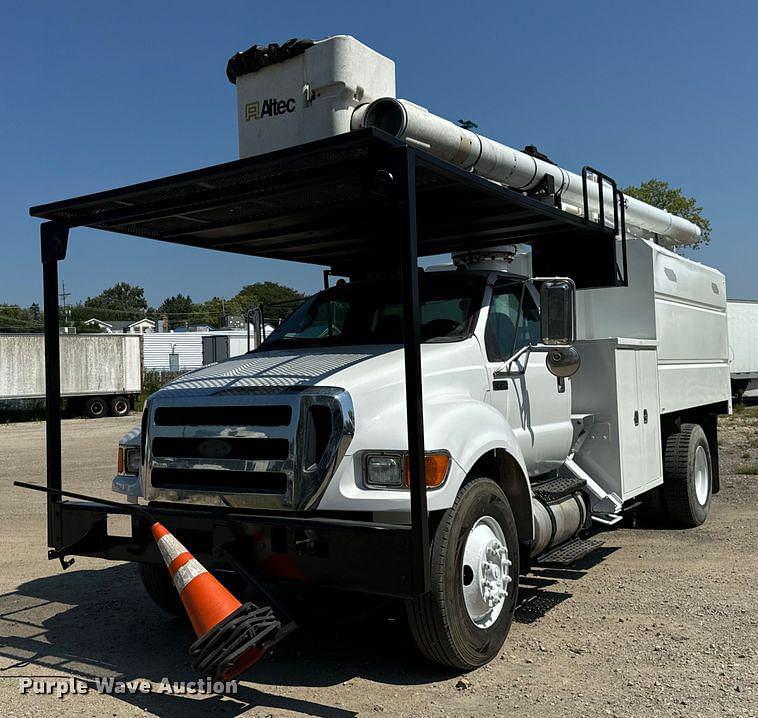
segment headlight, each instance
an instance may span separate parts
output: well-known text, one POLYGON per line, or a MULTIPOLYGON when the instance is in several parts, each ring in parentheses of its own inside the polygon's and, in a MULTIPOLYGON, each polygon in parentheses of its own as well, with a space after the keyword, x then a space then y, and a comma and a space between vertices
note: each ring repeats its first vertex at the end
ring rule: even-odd
POLYGON ((138 474, 140 469, 141 459, 141 453, 139 447, 130 447, 125 449, 125 468, 127 474, 138 474))
POLYGON ((141 461, 141 453, 139 447, 119 447, 118 452, 118 458, 117 473, 135 475, 139 473, 141 461))
POLYGON ((402 467, 403 463, 402 456, 398 455, 369 455, 366 459, 366 482, 371 485, 385 487, 401 487, 403 480, 403 472, 402 467))

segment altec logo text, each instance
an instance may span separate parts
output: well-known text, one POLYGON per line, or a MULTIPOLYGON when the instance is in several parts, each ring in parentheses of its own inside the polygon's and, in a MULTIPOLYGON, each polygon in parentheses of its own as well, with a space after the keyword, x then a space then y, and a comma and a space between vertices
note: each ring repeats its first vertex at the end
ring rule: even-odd
POLYGON ((297 106, 294 98, 290 98, 286 100, 279 100, 275 98, 271 98, 263 101, 254 101, 245 104, 245 120, 247 121, 282 115, 293 112, 297 106))

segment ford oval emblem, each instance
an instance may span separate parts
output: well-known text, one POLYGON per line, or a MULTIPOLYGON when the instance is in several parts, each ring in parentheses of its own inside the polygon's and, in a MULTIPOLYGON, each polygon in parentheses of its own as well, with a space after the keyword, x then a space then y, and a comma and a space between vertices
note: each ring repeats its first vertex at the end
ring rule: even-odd
POLYGON ((200 454, 207 458, 223 458, 228 456, 231 452, 231 444, 227 441, 219 439, 209 439, 201 442, 198 447, 200 454))

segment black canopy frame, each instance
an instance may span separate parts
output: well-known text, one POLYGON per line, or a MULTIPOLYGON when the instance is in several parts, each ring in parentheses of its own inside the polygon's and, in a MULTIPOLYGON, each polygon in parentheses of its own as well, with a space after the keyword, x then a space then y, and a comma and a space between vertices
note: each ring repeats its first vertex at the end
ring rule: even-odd
MULTIPOLYGON (((223 541, 229 532, 218 528, 246 523, 350 535, 333 550, 349 544, 363 551, 374 575, 366 577, 354 568, 323 570, 325 583, 407 597, 422 594, 429 588, 429 525, 425 479, 418 261, 420 257, 464 250, 479 252, 502 244, 531 243, 535 274, 571 276, 579 287, 617 286, 620 282, 616 258, 618 228, 571 215, 540 198, 513 191, 465 171, 373 128, 279 151, 117 189, 34 207, 29 213, 46 221, 41 227, 44 297, 47 421, 47 486, 61 489, 61 424, 57 263, 65 259, 70 228, 89 227, 161 241, 254 256, 297 261, 329 267, 335 273, 354 276, 380 266, 400 272, 404 318, 404 357, 411 509, 409 527, 307 516, 275 516, 230 510, 223 512, 157 506, 155 513, 170 525, 202 522, 223 541), (370 552, 374 552, 383 568, 377 571, 370 552), (388 547, 394 561, 386 561, 388 547)), ((48 493, 48 541, 51 559, 79 555, 147 561, 159 561, 139 516, 133 515, 133 536, 125 539, 107 534, 107 513, 119 513, 112 507, 69 501, 48 493)))

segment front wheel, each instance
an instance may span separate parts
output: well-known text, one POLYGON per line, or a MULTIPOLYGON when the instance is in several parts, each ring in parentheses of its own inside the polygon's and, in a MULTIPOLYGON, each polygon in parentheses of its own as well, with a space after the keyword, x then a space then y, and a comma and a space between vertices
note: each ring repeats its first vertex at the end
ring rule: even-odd
POLYGON ((498 654, 510 629, 516 605, 519 570, 519 547, 515 522, 508 500, 498 485, 489 478, 477 478, 464 485, 452 507, 446 511, 435 533, 431 555, 431 588, 429 592, 406 603, 408 617, 414 639, 422 653, 434 662, 462 670, 470 670, 486 664, 498 654))
POLYGON ((161 565, 144 563, 138 563, 138 574, 147 594, 154 603, 165 612, 173 616, 182 617, 186 616, 183 606, 166 567, 161 565))

